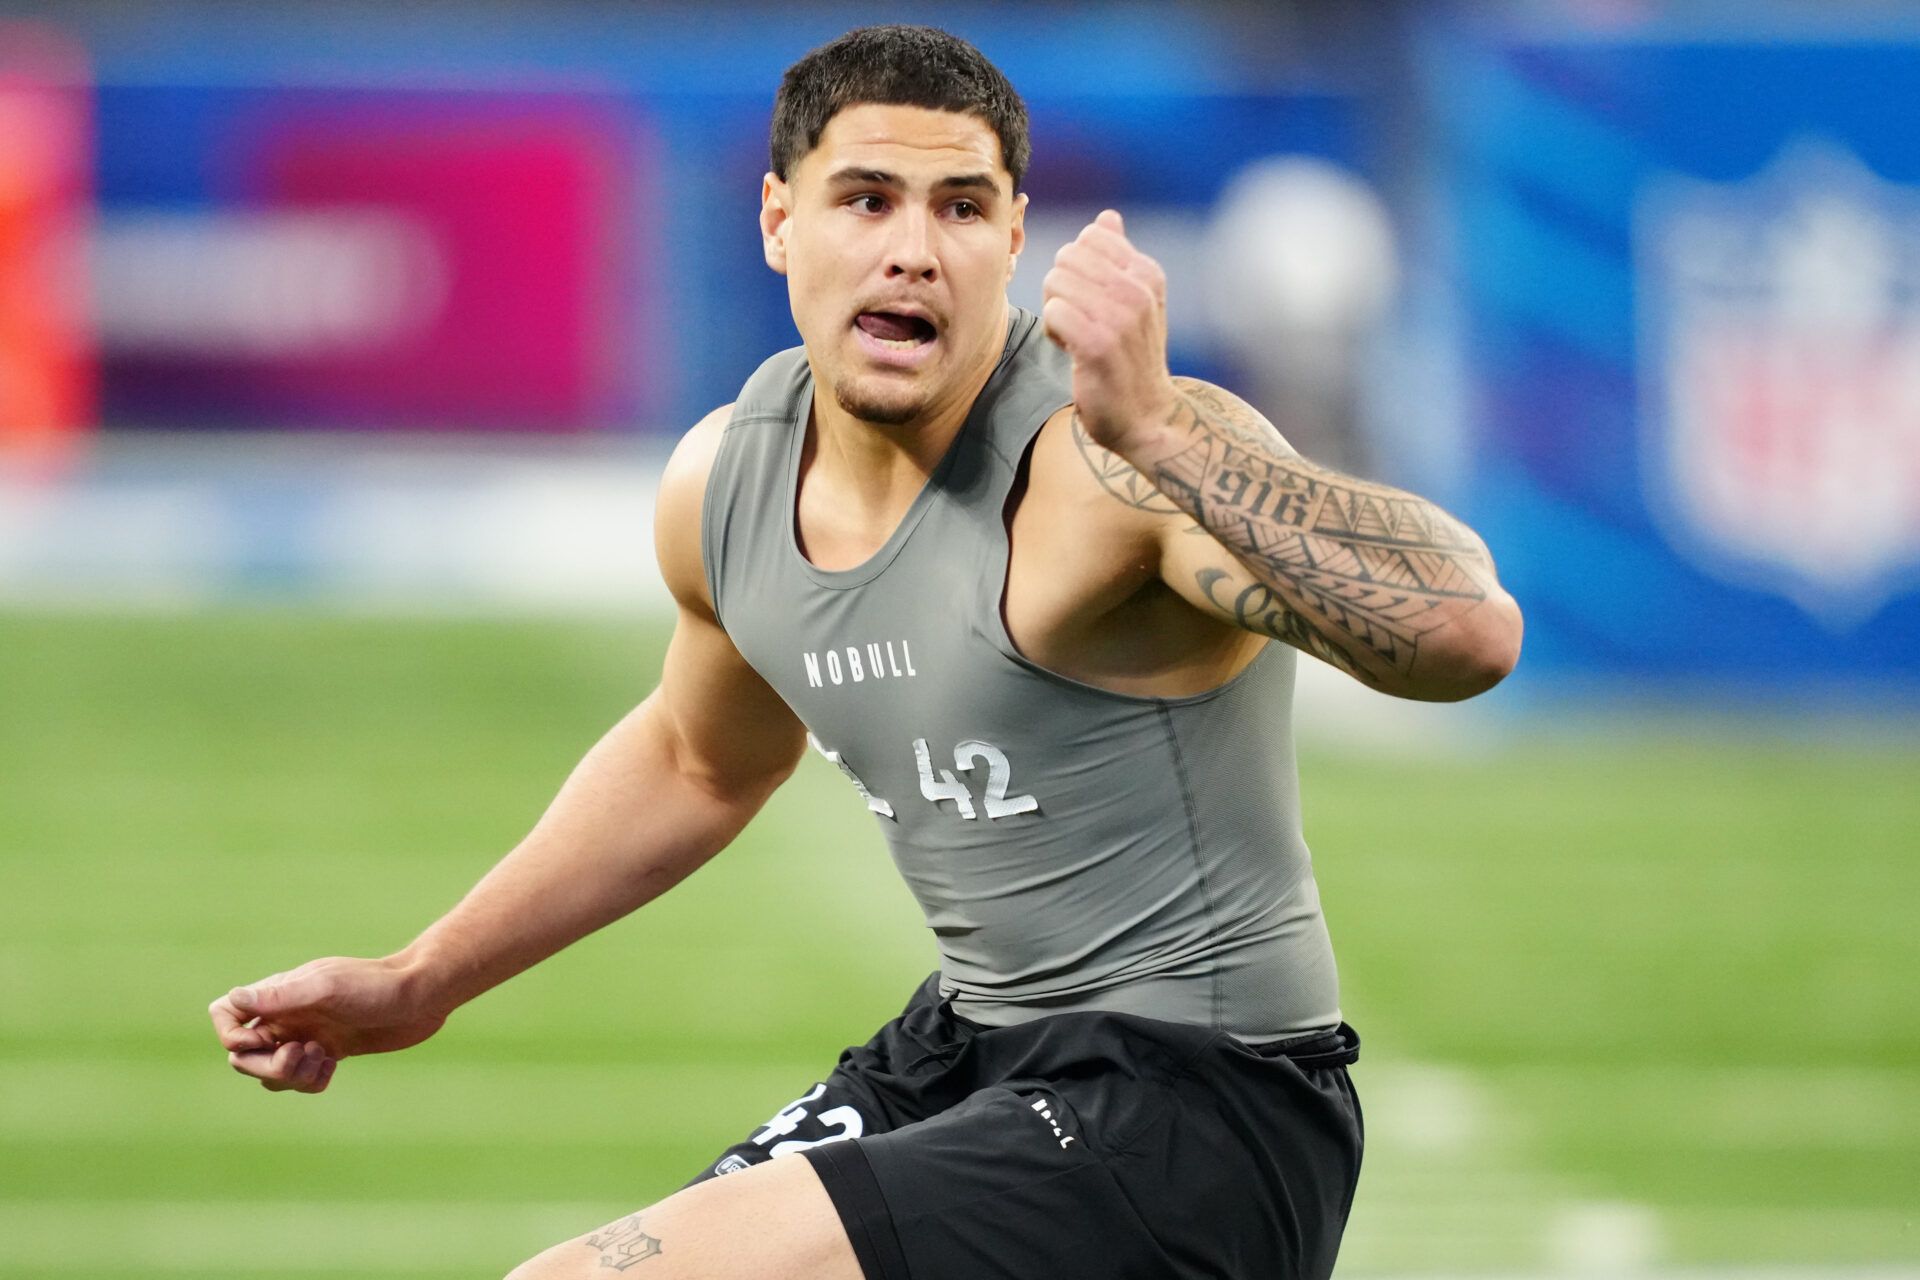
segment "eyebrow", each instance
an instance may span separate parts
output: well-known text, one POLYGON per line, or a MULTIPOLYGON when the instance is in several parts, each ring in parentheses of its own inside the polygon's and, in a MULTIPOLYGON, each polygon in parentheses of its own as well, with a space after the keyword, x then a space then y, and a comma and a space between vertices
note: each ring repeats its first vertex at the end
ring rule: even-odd
MULTIPOLYGON (((906 185, 898 175, 886 171, 849 166, 836 171, 827 178, 829 185, 838 186, 869 184, 899 189, 906 185)), ((998 195, 1000 190, 992 175, 987 173, 973 173, 945 177, 934 183, 934 191, 958 190, 977 191, 998 195)))

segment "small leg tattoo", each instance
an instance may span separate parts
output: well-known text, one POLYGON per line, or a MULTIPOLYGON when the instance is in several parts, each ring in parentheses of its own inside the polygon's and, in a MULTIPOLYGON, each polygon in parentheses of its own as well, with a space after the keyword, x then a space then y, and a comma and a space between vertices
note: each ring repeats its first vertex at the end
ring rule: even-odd
POLYGON ((662 1254, 661 1241, 641 1230, 641 1215, 635 1213, 587 1237, 584 1242, 587 1246, 601 1251, 599 1266, 624 1271, 638 1263, 662 1254))

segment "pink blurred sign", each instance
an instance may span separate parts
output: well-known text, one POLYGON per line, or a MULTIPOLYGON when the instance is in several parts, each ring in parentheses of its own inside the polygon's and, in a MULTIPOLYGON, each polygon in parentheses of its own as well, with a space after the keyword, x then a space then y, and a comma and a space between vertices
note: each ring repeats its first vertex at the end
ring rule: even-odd
POLYGON ((0 447, 40 451, 92 423, 95 404, 94 358, 87 322, 83 238, 91 207, 91 96, 84 54, 50 29, 20 22, 0 22, 0 447))
POLYGON ((631 112, 594 96, 442 92, 370 93, 281 92, 236 131, 220 159, 225 201, 210 210, 126 220, 112 241, 118 295, 108 318, 116 388, 185 421, 416 429, 569 431, 619 424, 647 402, 645 336, 635 330, 648 282, 636 279, 638 206, 644 148, 631 112))

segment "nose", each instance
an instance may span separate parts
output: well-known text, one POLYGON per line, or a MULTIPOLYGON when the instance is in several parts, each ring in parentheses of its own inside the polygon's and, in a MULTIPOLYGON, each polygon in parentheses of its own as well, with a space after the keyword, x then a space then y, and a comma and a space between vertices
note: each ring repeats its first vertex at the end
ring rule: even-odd
POLYGON ((893 219, 893 237, 888 246, 886 276, 890 279, 908 277, 931 283, 938 277, 938 260, 934 240, 936 229, 932 218, 923 211, 915 210, 893 219))

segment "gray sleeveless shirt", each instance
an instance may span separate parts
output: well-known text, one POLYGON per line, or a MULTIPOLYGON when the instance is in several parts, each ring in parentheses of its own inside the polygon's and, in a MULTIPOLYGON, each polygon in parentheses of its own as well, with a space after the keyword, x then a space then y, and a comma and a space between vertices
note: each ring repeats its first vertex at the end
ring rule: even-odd
POLYGON ((815 386, 802 348, 781 352, 762 365, 740 393, 711 473, 703 511, 703 555, 717 615, 738 650, 798 714, 815 746, 842 769, 877 816, 897 866, 919 902, 941 950, 942 989, 961 1015, 995 1026, 1064 1011, 1106 1009, 1219 1028, 1256 1043, 1338 1022, 1335 966, 1300 828, 1291 719, 1295 651, 1273 643, 1238 677, 1211 692, 1175 699, 1109 693, 1039 668, 1011 643, 1000 608, 1009 554, 1004 508, 1027 448, 1048 416, 1070 401, 1070 365, 1026 311, 1014 310, 1005 352, 954 442, 888 541, 859 568, 823 571, 802 556, 795 537, 797 474, 815 386))

